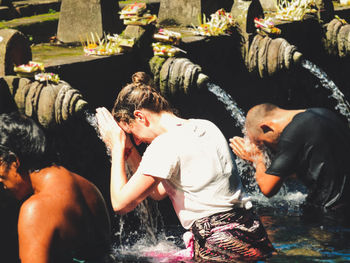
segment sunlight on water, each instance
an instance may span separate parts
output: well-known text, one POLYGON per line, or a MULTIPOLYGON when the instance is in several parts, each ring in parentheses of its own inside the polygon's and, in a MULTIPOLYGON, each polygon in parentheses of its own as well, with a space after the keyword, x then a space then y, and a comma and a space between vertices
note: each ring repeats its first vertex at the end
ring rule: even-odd
POLYGON ((244 112, 239 108, 237 104, 228 93, 218 86, 214 84, 210 83, 209 82, 208 86, 208 90, 214 94, 215 94, 219 101, 221 101, 225 106, 225 107, 230 114, 236 121, 236 126, 242 129, 243 129, 245 121, 244 112))
POLYGON ((138 258, 137 262, 151 262, 158 263, 162 262, 164 263, 177 262, 181 261, 182 262, 192 262, 191 260, 185 261, 187 260, 180 260, 176 255, 181 249, 169 236, 168 240, 164 239, 156 244, 149 243, 144 239, 139 239, 137 243, 133 245, 127 246, 117 246, 113 249, 114 255, 118 258, 126 259, 130 258, 133 259, 138 258))
POLYGON ((251 195, 251 199, 257 206, 266 208, 270 208, 283 209, 288 212, 293 212, 300 213, 300 206, 305 200, 307 195, 304 190, 304 192, 298 190, 291 192, 286 185, 283 185, 279 192, 274 196, 270 198, 265 197, 262 193, 255 193, 251 195))
MULTIPOLYGON (((99 139, 103 141, 99 131, 98 124, 98 122, 95 114, 90 112, 85 111, 84 113, 85 117, 85 120, 94 128, 99 139)), ((108 156, 111 156, 110 148, 106 147, 106 152, 108 156)))
POLYGON ((87 122, 96 130, 98 130, 98 126, 97 119, 94 113, 89 112, 85 111, 84 114, 87 122))
MULTIPOLYGON (((261 192, 256 181, 255 176, 255 169, 251 163, 243 160, 237 157, 236 161, 237 167, 242 179, 243 184, 246 190, 251 197, 251 201, 260 207, 278 208, 278 209, 282 208, 290 212, 296 212, 300 209, 300 205, 305 201, 306 195, 306 189, 303 185, 296 182, 285 182, 282 186, 279 192, 274 196, 270 198, 265 197, 261 192)), ((264 155, 264 161, 267 168, 271 163, 271 153, 267 147, 261 148, 264 155)), ((250 148, 251 143, 246 135, 244 138, 246 148, 249 152, 250 148)))
POLYGON ((102 138, 100 134, 98 126, 98 122, 95 114, 87 111, 84 112, 85 118, 85 120, 94 128, 96 132, 98 137, 102 140, 102 138))
POLYGON ((323 87, 331 91, 333 93, 329 96, 333 98, 337 101, 336 109, 342 114, 342 115, 346 117, 349 123, 350 123, 350 106, 348 102, 345 98, 344 95, 335 84, 332 80, 330 80, 326 73, 312 62, 308 60, 304 60, 300 63, 304 68, 308 70, 315 76, 319 79, 323 87))

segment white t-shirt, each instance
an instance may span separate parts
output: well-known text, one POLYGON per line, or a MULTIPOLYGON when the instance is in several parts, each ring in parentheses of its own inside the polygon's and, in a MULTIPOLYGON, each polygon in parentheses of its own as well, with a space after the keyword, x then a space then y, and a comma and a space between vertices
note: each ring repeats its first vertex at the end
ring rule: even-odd
POLYGON ((217 213, 231 210, 234 206, 239 207, 245 207, 245 204, 248 199, 244 193, 242 186, 234 161, 234 157, 226 139, 218 128, 211 122, 206 120, 190 119, 183 124, 178 126, 174 129, 155 138, 145 151, 138 169, 136 173, 140 173, 164 179, 162 182, 172 203, 182 225, 185 229, 189 229, 195 220, 217 213))

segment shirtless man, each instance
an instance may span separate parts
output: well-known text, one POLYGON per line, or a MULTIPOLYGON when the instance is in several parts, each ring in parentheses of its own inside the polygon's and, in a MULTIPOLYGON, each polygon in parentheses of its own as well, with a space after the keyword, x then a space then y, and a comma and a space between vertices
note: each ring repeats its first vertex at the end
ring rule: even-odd
POLYGON ((104 199, 97 187, 84 178, 48 161, 47 154, 46 140, 43 132, 34 121, 17 113, 0 114, 0 181, 5 189, 11 193, 18 200, 23 201, 20 210, 18 222, 19 256, 22 263, 74 262, 74 259, 95 260, 102 263, 108 253, 110 242, 110 219, 104 199))
POLYGON ((275 195, 288 177, 295 176, 308 188, 308 194, 304 208, 309 208, 303 211, 325 212, 334 211, 348 214, 350 189, 349 170, 350 129, 333 111, 322 108, 287 110, 280 108, 275 105, 266 103, 255 106, 248 111, 245 127, 251 143, 249 147, 254 150, 249 150, 244 142, 243 138, 237 137, 230 139, 230 146, 238 156, 252 162, 256 169, 256 180, 262 193, 268 197, 275 195), (270 167, 266 167, 260 146, 267 146, 273 153, 270 167))

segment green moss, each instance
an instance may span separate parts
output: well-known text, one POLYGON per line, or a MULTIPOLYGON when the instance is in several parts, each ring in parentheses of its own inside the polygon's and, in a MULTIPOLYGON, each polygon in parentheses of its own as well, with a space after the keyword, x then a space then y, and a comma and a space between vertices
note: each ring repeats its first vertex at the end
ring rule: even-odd
POLYGON ((150 67, 153 73, 155 70, 156 72, 159 71, 166 59, 163 57, 158 56, 154 56, 150 59, 149 63, 150 67))
POLYGON ((0 29, 4 29, 8 28, 5 24, 4 22, 0 22, 0 29))
POLYGON ((162 67, 162 66, 166 60, 166 58, 158 56, 154 56, 150 59, 149 64, 150 68, 152 73, 154 77, 154 83, 157 88, 159 85, 160 71, 162 67))
POLYGON ((33 59, 35 61, 39 61, 45 63, 54 60, 55 58, 72 57, 79 56, 83 56, 84 54, 83 48, 81 46, 75 47, 69 47, 57 46, 46 44, 42 44, 40 45, 35 45, 31 47, 33 59))
POLYGON ((41 24, 47 22, 54 22, 58 21, 59 17, 59 13, 58 12, 56 13, 46 14, 42 14, 34 16, 19 18, 3 22, 0 22, 0 28, 9 28, 18 29, 28 27, 33 25, 34 24, 41 24))

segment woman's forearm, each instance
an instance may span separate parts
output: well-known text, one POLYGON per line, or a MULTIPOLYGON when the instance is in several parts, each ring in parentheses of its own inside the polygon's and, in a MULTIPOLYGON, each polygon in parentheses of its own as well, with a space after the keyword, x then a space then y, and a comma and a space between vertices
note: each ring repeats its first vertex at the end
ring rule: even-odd
POLYGON ((135 173, 141 161, 141 156, 138 151, 136 147, 132 146, 132 147, 127 149, 126 152, 128 149, 128 153, 127 156, 124 155, 128 166, 133 174, 135 173))
POLYGON ((125 169, 124 149, 117 149, 112 151, 112 155, 111 176, 110 189, 111 197, 111 201, 114 211, 117 211, 121 208, 119 208, 121 201, 122 196, 121 193, 123 187, 127 182, 128 181, 127 176, 125 169))

